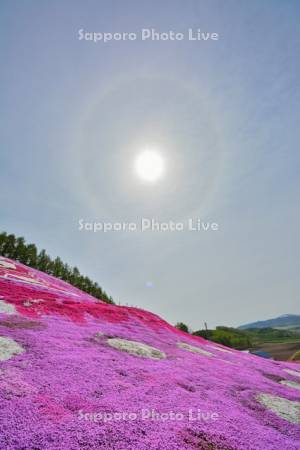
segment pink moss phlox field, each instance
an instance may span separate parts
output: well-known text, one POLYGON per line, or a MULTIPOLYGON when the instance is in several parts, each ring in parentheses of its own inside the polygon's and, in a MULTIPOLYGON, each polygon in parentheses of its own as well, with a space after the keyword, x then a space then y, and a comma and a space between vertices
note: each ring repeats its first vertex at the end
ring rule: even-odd
POLYGON ((299 381, 300 365, 271 361, 238 351, 223 352, 222 347, 179 331, 155 315, 140 309, 106 304, 97 300, 62 281, 2 257, 0 261, 0 334, 0 346, 12 340, 22 348, 22 352, 11 351, 10 357, 0 359, 0 450, 147 450, 151 449, 166 450, 200 449, 209 450, 295 450, 300 448, 300 426, 282 417, 258 401, 259 394, 267 394, 294 402, 300 402, 300 390, 279 383, 283 380, 299 381), (129 353, 107 344, 113 338, 145 344, 163 353, 166 358, 154 359, 129 353), (204 350, 207 354, 190 351, 179 342, 204 350), (286 372, 287 367, 297 373, 286 372), (196 417, 198 409, 203 415, 196 417))

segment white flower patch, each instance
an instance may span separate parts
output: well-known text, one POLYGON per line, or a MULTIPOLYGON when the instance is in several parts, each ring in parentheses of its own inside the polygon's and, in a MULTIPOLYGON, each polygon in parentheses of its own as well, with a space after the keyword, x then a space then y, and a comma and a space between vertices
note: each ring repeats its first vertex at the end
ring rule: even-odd
POLYGON ((1 300, 0 301, 0 313, 12 314, 16 314, 16 310, 14 305, 12 304, 6 303, 5 301, 1 300))
POLYGON ((44 284, 44 283, 33 278, 25 277, 27 276, 18 275, 14 274, 13 276, 11 273, 10 277, 8 277, 9 279, 14 280, 20 281, 31 284, 43 286, 44 284))
POLYGON ((281 380, 280 383, 289 387, 293 388, 298 389, 300 390, 300 383, 294 382, 295 381, 285 380, 281 380))
POLYGON ((226 353, 234 354, 233 353, 233 352, 229 350, 225 349, 224 348, 211 345, 206 346, 216 350, 226 353))
POLYGON ((34 304, 42 303, 45 300, 39 299, 28 299, 30 300, 26 300, 23 302, 23 306, 29 307, 33 305, 34 304))
POLYGON ((193 346, 186 343, 181 342, 177 342, 177 346, 182 349, 195 353, 198 353, 207 356, 211 357, 212 356, 216 356, 212 354, 212 353, 202 349, 198 347, 193 346))
POLYGON ((140 342, 117 338, 110 338, 106 341, 109 345, 119 350, 124 351, 133 355, 153 359, 162 359, 166 357, 165 353, 155 348, 140 342))
POLYGON ((12 262, 7 261, 4 259, 0 259, 0 267, 3 267, 9 269, 16 269, 16 268, 15 264, 11 263, 12 262))
POLYGON ((8 337, 0 336, 0 361, 4 361, 9 359, 13 357, 14 355, 19 354, 24 352, 24 349, 16 342, 12 339, 8 337))
POLYGON ((300 372, 298 371, 297 371, 290 369, 283 369, 283 370, 291 375, 300 377, 300 372))
POLYGON ((273 412, 279 417, 288 421, 292 423, 299 424, 300 422, 300 403, 295 401, 291 401, 287 399, 280 397, 275 396, 268 394, 260 394, 257 398, 260 403, 273 412))
POLYGON ((237 362, 234 362, 222 359, 218 359, 218 360, 226 363, 227 364, 235 365, 236 366, 241 364, 237 362))

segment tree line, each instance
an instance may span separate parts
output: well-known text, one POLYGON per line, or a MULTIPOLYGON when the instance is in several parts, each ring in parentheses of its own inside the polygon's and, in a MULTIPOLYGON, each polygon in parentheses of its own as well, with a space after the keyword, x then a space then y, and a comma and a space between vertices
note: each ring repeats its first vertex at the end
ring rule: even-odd
MULTIPOLYGON (((241 330, 230 327, 221 326, 217 326, 215 330, 209 329, 202 329, 191 333, 191 334, 202 337, 213 342, 219 343, 229 347, 241 350, 247 349, 252 346, 252 339, 245 330, 241 330)), ((175 326, 182 331, 190 333, 190 328, 185 324, 179 321, 175 326)))
POLYGON ((243 350, 259 346, 265 343, 278 342, 276 343, 293 342, 299 342, 300 338, 300 329, 297 328, 293 330, 281 329, 274 329, 269 327, 263 328, 259 328, 239 329, 231 327, 217 326, 216 329, 202 329, 192 332, 186 324, 182 322, 178 322, 175 327, 187 333, 202 337, 208 340, 222 344, 239 350, 243 350))
POLYGON ((92 281, 89 277, 82 275, 77 267, 72 267, 65 263, 58 257, 52 259, 43 248, 39 253, 35 244, 26 244, 24 237, 17 237, 13 234, 8 234, 5 232, 0 233, 0 234, 0 255, 14 260, 58 278, 69 283, 79 289, 91 295, 108 303, 114 304, 113 299, 99 286, 97 282, 92 281))
POLYGON ((217 326, 215 330, 199 330, 193 333, 194 335, 199 336, 212 341, 218 343, 222 344, 228 347, 234 348, 239 350, 243 350, 248 349, 252 346, 252 342, 251 338, 246 331, 230 327, 221 326, 217 326))

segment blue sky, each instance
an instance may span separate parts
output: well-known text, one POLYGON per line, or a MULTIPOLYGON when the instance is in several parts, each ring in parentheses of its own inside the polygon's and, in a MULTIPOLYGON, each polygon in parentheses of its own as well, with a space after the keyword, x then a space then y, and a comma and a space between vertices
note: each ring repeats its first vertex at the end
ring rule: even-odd
POLYGON ((1 141, 0 164, 1 229, 21 235, 95 279, 118 301, 146 308, 161 315, 170 322, 184 321, 194 329, 201 328, 205 320, 210 325, 235 325, 288 313, 299 313, 299 150, 299 1, 155 1, 151 2, 125 1, 29 1, 3 1, 0 8, 2 69, 0 74, 1 90, 1 141), (78 231, 78 221, 139 221, 141 217, 180 221, 192 216, 216 222, 221 226, 218 232, 146 233, 91 233, 78 231), (95 32, 139 32, 143 28, 154 28, 159 31, 185 32, 190 28, 219 33, 219 40, 206 42, 176 41, 127 41, 99 43, 78 40, 78 29, 95 32), (136 152, 148 145, 158 147, 166 161, 166 177, 154 186, 146 186, 133 175, 132 166, 136 152))

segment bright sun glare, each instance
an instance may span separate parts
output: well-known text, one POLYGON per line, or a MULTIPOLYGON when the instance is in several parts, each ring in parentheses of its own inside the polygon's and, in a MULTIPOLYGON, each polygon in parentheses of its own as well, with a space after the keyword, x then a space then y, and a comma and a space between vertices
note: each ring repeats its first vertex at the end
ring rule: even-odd
POLYGON ((135 160, 135 169, 138 176, 143 180, 150 182, 155 182, 163 175, 165 167, 164 166, 164 161, 160 154, 153 150, 145 150, 138 154, 135 160))

